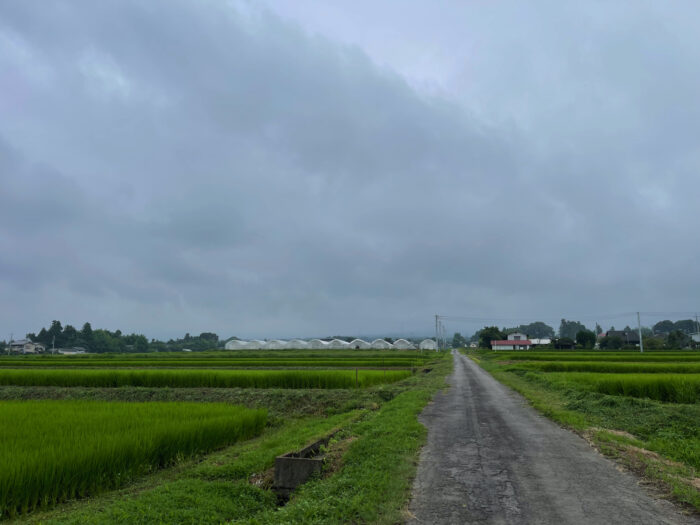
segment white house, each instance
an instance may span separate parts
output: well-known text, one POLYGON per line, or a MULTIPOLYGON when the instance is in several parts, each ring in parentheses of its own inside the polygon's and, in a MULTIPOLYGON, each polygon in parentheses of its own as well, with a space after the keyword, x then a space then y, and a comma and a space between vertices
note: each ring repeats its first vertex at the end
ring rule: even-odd
POLYGON ((437 344, 435 340, 431 339, 423 339, 419 344, 419 348, 422 350, 437 350, 437 344))
POLYGON ((45 351, 45 346, 39 343, 35 343, 27 339, 23 339, 21 340, 15 340, 10 342, 9 346, 9 350, 11 353, 32 354, 40 353, 45 351))
POLYGON ((493 350, 529 350, 532 346, 532 341, 528 340, 526 335, 518 332, 508 334, 507 340, 491 340, 491 346, 493 350))

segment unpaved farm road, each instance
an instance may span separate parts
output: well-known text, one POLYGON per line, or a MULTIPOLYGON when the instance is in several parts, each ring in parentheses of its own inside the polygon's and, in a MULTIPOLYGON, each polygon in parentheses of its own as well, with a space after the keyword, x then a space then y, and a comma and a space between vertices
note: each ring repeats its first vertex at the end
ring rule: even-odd
POLYGON ((422 451, 411 504, 409 524, 597 524, 700 524, 698 518, 681 515, 670 502, 653 499, 641 488, 633 475, 619 471, 614 463, 602 456, 577 435, 561 428, 532 409, 520 395, 499 383, 468 358, 455 352, 454 374, 448 379, 452 387, 436 396, 420 417, 429 430, 427 446, 422 451))

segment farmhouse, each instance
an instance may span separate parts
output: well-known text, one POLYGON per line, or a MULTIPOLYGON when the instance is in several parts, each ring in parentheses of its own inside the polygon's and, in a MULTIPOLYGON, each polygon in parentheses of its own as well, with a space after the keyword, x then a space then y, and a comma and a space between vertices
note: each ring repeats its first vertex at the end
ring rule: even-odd
POLYGON ((518 332, 508 334, 507 340, 492 340, 491 345, 493 350, 526 350, 530 349, 533 343, 528 339, 526 335, 518 332))
POLYGON ((618 337, 622 340, 624 344, 632 344, 639 345, 640 341, 638 332, 633 330, 610 330, 604 335, 607 337, 618 337))
POLYGON ((27 339, 11 341, 9 345, 9 349, 10 353, 33 354, 40 353, 45 351, 45 347, 39 343, 35 343, 27 339))

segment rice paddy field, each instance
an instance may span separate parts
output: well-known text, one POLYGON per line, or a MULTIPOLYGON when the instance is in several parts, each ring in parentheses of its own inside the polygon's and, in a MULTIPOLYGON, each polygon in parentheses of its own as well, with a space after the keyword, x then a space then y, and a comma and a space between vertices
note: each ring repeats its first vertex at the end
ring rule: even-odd
POLYGON ((700 351, 661 351, 641 353, 637 351, 542 351, 498 352, 476 351, 468 354, 496 378, 519 391, 538 409, 546 415, 579 432, 603 452, 614 457, 681 502, 700 511, 700 351))
POLYGON ((408 494, 409 482, 425 431, 415 418, 435 390, 441 387, 452 363, 442 353, 413 351, 346 351, 282 350, 278 351, 174 353, 159 354, 0 356, 0 520, 21 523, 215 523, 227 522, 285 523, 336 523, 398 519, 408 494), (271 469, 277 455, 298 449, 331 433, 340 437, 328 445, 329 461, 322 478, 308 484, 322 487, 305 495, 301 490, 286 504, 278 500, 271 488, 271 469), (359 513, 370 517, 358 521, 359 513), (383 475, 376 479, 378 465, 383 475))
POLYGON ((266 420, 266 410, 252 410, 224 404, 170 403, 125 403, 57 401, 0 402, 0 514, 10 517, 30 511, 40 505, 48 505, 76 497, 82 497, 122 484, 129 479, 150 469, 165 466, 175 458, 208 451, 259 435, 263 430, 266 420))

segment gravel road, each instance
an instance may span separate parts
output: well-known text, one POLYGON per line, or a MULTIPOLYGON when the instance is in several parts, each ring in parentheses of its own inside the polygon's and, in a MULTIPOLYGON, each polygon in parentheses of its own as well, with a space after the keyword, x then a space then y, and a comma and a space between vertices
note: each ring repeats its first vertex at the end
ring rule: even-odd
POLYGON ((449 379, 452 388, 437 395, 420 417, 429 430, 428 442, 421 455, 410 508, 410 524, 595 524, 698 524, 700 519, 680 514, 671 503, 653 498, 642 489, 633 475, 620 471, 614 463, 602 456, 577 435, 561 428, 532 409, 521 396, 498 382, 469 359, 454 352, 454 373, 449 379))

